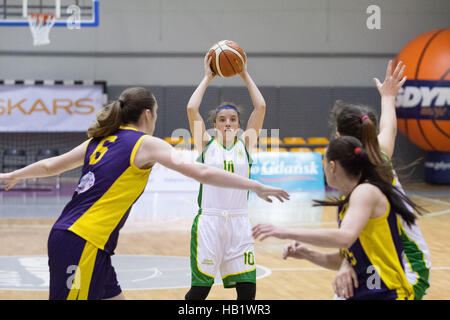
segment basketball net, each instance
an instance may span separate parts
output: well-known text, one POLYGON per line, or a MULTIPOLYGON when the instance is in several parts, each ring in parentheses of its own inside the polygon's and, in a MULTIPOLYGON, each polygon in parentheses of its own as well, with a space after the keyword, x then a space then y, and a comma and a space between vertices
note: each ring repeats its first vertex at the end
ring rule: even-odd
POLYGON ((51 29, 55 23, 55 15, 51 14, 31 14, 27 16, 29 25, 33 38, 33 45, 36 46, 46 45, 50 43, 49 37, 49 33, 51 29))

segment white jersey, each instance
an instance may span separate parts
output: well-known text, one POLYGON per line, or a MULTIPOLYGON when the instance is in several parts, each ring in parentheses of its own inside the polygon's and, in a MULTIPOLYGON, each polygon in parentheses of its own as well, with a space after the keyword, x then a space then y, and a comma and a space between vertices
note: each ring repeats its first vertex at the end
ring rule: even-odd
MULTIPOLYGON (((213 137, 206 146, 198 161, 208 165, 232 172, 241 176, 249 178, 250 174, 250 168, 251 160, 244 143, 241 139, 235 141, 235 143, 228 149, 213 137)), ((200 187, 198 201, 199 209, 205 211, 218 209, 232 212, 237 210, 241 212, 248 209, 247 201, 248 199, 248 191, 228 188, 222 188, 204 184, 201 184, 200 187)))
MULTIPOLYGON (((404 249, 402 256, 403 263, 406 275, 409 282, 414 287, 416 296, 417 296, 421 299, 428 292, 430 277, 431 262, 429 249, 424 239, 420 229, 416 223, 409 225, 403 220, 401 216, 398 216, 401 223, 401 236, 404 249)), ((404 194, 406 194, 401 184, 395 171, 393 171, 394 175, 393 185, 399 189, 404 194)), ((406 207, 412 212, 415 210, 405 202, 406 207)))
MULTIPOLYGON (((247 203, 248 191, 217 187, 201 184, 198 199, 199 211, 194 221, 191 232, 191 286, 212 286, 215 276, 220 273, 225 288, 235 287, 237 282, 247 282, 256 283, 256 268, 254 252, 254 241, 252 235, 252 228, 248 216, 247 203)), ((242 140, 236 140, 233 146, 227 149, 215 139, 211 139, 198 160, 208 165, 229 171, 244 177, 249 177, 251 159, 242 140)))

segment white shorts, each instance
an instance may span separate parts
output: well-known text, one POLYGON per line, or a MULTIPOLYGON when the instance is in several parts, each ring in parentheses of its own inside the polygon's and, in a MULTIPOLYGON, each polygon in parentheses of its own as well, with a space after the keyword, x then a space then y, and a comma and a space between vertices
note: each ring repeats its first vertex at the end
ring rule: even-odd
POLYGON ((254 241, 252 235, 252 230, 248 216, 247 210, 229 212, 224 210, 203 210, 196 217, 193 224, 191 232, 191 272, 192 276, 191 281, 191 286, 212 286, 214 282, 214 277, 220 273, 225 288, 234 288, 237 282, 249 282, 256 283, 256 267, 254 251, 254 241))

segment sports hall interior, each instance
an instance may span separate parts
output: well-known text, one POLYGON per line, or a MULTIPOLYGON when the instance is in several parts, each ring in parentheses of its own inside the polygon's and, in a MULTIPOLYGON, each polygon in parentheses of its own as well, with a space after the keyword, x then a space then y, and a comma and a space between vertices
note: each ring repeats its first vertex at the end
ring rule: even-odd
MULTIPOLYGON (((174 1, 104 0, 100 2, 99 26, 72 30, 62 27, 53 27, 50 32, 51 44, 35 48, 29 27, 0 27, 0 80, 52 80, 99 81, 109 102, 115 100, 125 88, 137 86, 147 87, 154 93, 158 103, 158 118, 154 135, 168 141, 175 146, 180 143, 187 149, 192 149, 191 141, 172 139, 174 130, 190 130, 185 106, 203 75, 203 57, 210 47, 219 40, 228 39, 238 42, 247 54, 249 72, 266 100, 266 114, 263 127, 271 140, 265 141, 257 151, 271 152, 271 142, 277 148, 274 152, 323 152, 333 133, 329 121, 329 113, 336 100, 371 106, 379 117, 381 99, 373 81, 374 76, 383 80, 387 64, 409 41, 426 32, 449 27, 450 5, 449 0, 375 1, 381 10, 381 29, 369 29, 367 23, 373 13, 366 11, 373 1, 333 0, 239 1, 178 0, 174 1)), ((82 170, 78 168, 49 179, 31 179, 17 186, 17 191, 0 191, 0 257, 46 256, 48 233, 76 186, 82 170)), ((392 165, 400 167, 416 163, 402 172, 400 178, 408 195, 428 212, 417 221, 430 248, 432 265, 430 289, 426 299, 450 300, 450 185, 425 183, 425 161, 427 153, 398 130, 392 165)), ((270 239, 255 243, 256 263, 269 271, 257 280, 256 300, 328 300, 333 298, 332 282, 337 272, 315 266, 307 261, 281 258, 282 249, 288 241, 270 239)), ((190 218, 164 217, 164 212, 156 212, 143 224, 135 223, 132 218, 121 234, 115 255, 131 255, 189 257, 190 225, 195 214, 190 218)), ((38 132, 0 132, 0 172, 8 172, 44 158, 64 153, 87 139, 86 132, 55 132, 44 130, 38 132)), ((233 102, 243 107, 242 124, 246 123, 252 109, 251 99, 242 80, 237 76, 230 78, 215 78, 207 90, 199 111, 206 120, 210 109, 225 101, 233 102)), ((151 287, 140 289, 123 289, 127 299, 183 299, 189 286, 181 284, 170 288, 151 287)), ((299 215, 318 215, 311 225, 293 220, 292 227, 337 228, 335 207, 310 212, 309 202, 299 207, 299 215)), ((48 291, 4 286, 0 291, 0 300, 48 300, 48 291)), ((235 299, 236 292, 216 284, 207 299, 235 299)), ((0 284, 7 277, 0 261, 0 284)), ((276 215, 278 203, 267 204, 276 215)))

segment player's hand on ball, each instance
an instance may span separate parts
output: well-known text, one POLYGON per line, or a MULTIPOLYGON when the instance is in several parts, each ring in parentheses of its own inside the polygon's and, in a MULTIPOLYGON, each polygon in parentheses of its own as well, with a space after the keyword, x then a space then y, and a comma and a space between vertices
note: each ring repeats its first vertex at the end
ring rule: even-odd
POLYGON ((407 78, 403 75, 406 67, 400 60, 395 69, 392 73, 392 66, 393 62, 390 60, 387 67, 386 74, 383 84, 377 78, 373 78, 379 92, 382 97, 397 97, 398 92, 405 82, 407 78))
POLYGON ((210 80, 212 80, 215 76, 215 75, 211 68, 211 60, 212 58, 209 51, 205 56, 204 59, 204 71, 205 77, 206 77, 210 80))
POLYGON ((239 73, 240 76, 243 77, 248 73, 247 66, 247 62, 248 62, 247 58, 246 53, 244 53, 245 57, 245 61, 242 67, 242 71, 240 72, 239 73))
POLYGON ((290 243, 286 244, 283 250, 282 257, 284 259, 288 259, 286 258, 290 257, 298 259, 306 259, 308 254, 310 250, 309 248, 305 246, 301 243, 297 241, 293 241, 290 243))
POLYGON ((6 185, 5 190, 9 190, 10 189, 20 181, 19 179, 15 179, 13 178, 11 173, 3 173, 5 174, 0 174, 0 181, 5 182, 6 182, 6 185))
POLYGON ((259 236, 261 241, 269 237, 273 237, 281 239, 285 239, 287 234, 285 230, 281 228, 268 224, 259 224, 254 227, 253 227, 252 231, 254 239, 257 240, 259 236))

